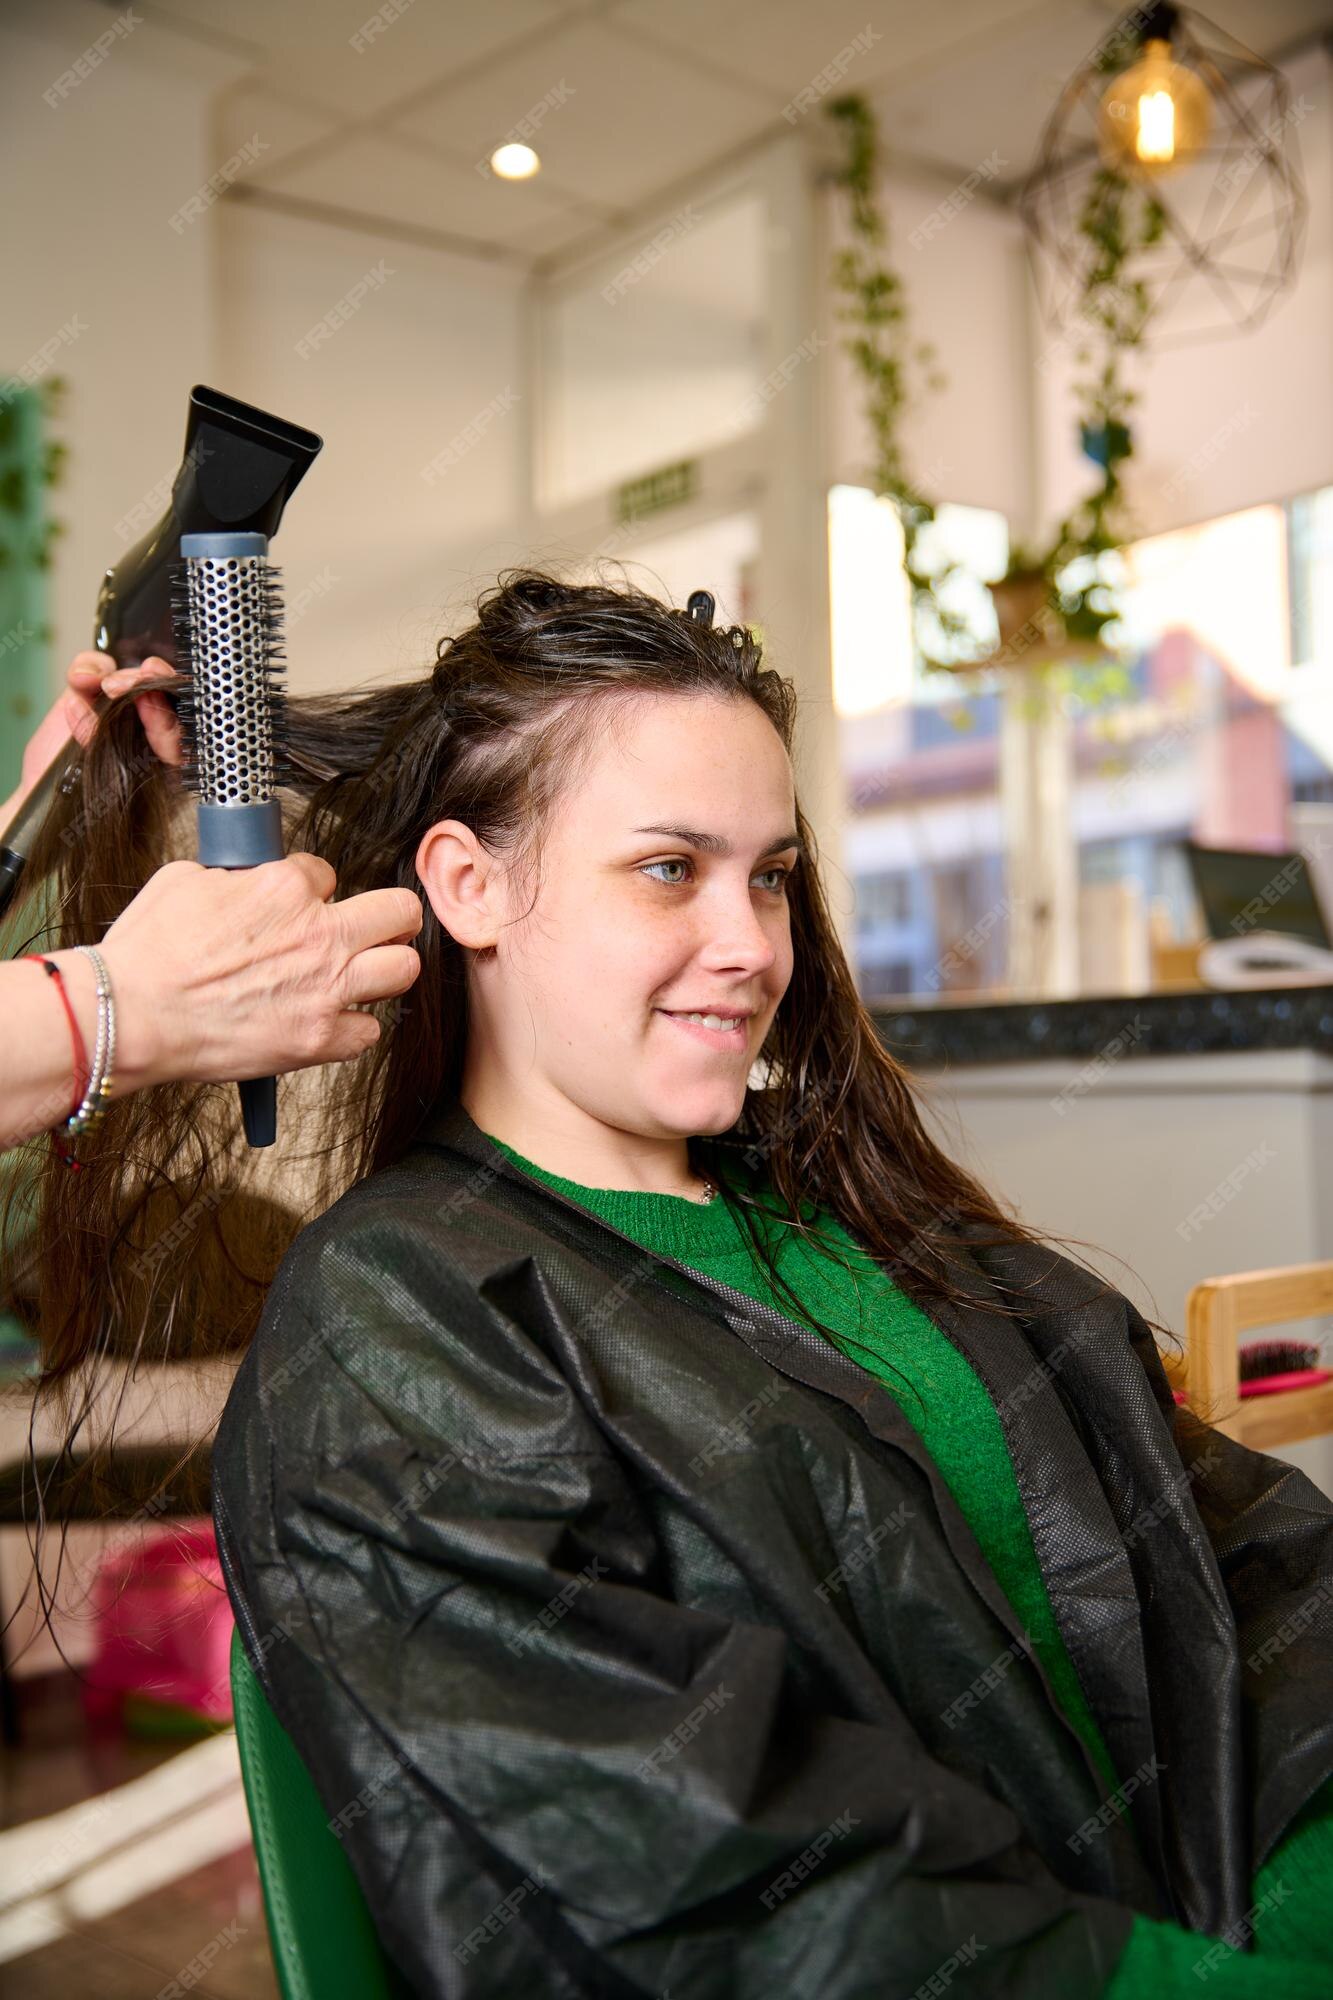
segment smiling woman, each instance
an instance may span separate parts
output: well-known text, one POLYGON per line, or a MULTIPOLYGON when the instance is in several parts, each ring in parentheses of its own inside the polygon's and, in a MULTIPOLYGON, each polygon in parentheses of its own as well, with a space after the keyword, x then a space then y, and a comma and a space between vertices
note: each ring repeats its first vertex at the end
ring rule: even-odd
MULTIPOLYGON (((1322 1995, 1333 1876, 1333 1507, 1302 1474, 1238 1446, 1174 1403, 1148 1325, 1120 1293, 1016 1220, 927 1134, 910 1077, 878 1039, 837 940, 791 770, 796 696, 745 629, 716 630, 641 593, 520 571, 504 577, 419 682, 291 704, 293 842, 327 858, 344 893, 393 882, 425 892, 420 979, 357 1074, 330 1078, 326 1211, 285 1249, 252 1341, 272 1262, 264 1246, 229 1244, 252 1294, 232 1339, 248 1345, 214 1451, 215 1515, 228 1588, 251 1660, 345 1838, 387 1952, 421 1995, 692 1993, 709 2000, 926 1991, 983 1952, 991 1987, 1023 2000, 1190 1992, 1201 1963, 1218 1994, 1322 1995), (1241 1933, 1264 1862, 1300 1872, 1316 1893, 1241 1933)), ((167 1186, 224 1185, 230 1102, 167 1092, 112 1109, 104 1145, 123 1166, 78 1201, 50 1174, 41 1224, 50 1382, 110 1337, 132 1348, 154 1318, 197 1353, 213 1306, 191 1275, 204 1234, 227 1227, 226 1201, 166 1256, 143 1256, 167 1186)), ((74 922, 93 921, 89 887, 68 884, 74 922)), ((125 828, 113 880, 139 856, 125 828)))

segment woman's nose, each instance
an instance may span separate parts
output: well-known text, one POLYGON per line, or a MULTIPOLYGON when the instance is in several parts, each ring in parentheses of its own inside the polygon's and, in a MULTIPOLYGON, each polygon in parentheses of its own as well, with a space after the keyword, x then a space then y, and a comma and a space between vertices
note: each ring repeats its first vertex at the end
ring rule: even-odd
POLYGON ((738 898, 726 895, 704 917, 702 947, 704 959, 714 967, 741 965, 756 971, 764 971, 775 962, 778 947, 771 928, 748 894, 738 898))

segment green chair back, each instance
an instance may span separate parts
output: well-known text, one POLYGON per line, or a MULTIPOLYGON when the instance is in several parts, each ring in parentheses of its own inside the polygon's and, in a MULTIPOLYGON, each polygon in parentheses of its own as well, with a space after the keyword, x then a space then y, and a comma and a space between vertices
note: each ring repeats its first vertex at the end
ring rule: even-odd
POLYGON ((231 1683, 239 1753, 276 1974, 283 2000, 329 2000, 332 1995, 356 1995, 358 2000, 410 2000, 411 1990, 382 1950, 360 1886, 300 1753, 272 1710, 236 1631, 231 1648, 231 1683))

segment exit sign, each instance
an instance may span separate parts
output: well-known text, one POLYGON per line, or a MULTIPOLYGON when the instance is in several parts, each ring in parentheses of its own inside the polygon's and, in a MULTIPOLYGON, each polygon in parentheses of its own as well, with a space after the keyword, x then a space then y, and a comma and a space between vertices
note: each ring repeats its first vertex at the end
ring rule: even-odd
POLYGON ((688 460, 660 468, 649 474, 622 484, 617 491, 617 519, 623 523, 654 514, 682 504, 694 496, 698 486, 698 461, 688 460))

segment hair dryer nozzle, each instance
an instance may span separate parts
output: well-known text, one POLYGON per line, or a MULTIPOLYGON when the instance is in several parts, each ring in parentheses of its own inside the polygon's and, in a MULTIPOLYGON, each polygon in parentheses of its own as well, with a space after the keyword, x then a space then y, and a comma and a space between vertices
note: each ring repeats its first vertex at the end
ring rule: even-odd
POLYGON ((167 567, 178 559, 183 534, 222 531, 254 531, 273 538, 288 499, 323 446, 319 435, 201 384, 192 389, 184 452, 168 508, 153 528, 105 575, 98 600, 94 644, 125 666, 136 666, 152 654, 176 665, 167 567))
MULTIPOLYGON (((206 386, 196 384, 191 393, 184 452, 165 513, 104 575, 98 599, 93 644, 123 667, 134 667, 152 655, 177 666, 171 595, 171 569, 180 559, 181 536, 209 532, 255 532, 270 538, 276 533, 287 501, 324 445, 318 434, 206 386)), ((7 827, 0 828, 0 918, 13 900, 23 868, 58 787, 68 791, 78 779, 80 749, 73 736, 47 768, 7 827)))

